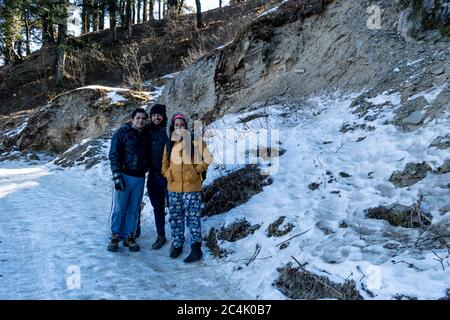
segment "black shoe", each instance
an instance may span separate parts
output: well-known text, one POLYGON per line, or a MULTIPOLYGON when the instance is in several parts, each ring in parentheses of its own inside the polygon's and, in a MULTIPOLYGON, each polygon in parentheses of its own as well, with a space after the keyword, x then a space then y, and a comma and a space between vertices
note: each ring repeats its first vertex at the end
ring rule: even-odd
POLYGON ((111 252, 116 252, 118 251, 119 241, 118 235, 113 234, 112 236, 111 234, 111 239, 109 244, 108 245, 107 250, 111 252))
POLYGON ((199 242, 192 244, 191 248, 191 252, 183 261, 187 263, 198 261, 202 258, 203 254, 202 250, 201 249, 201 243, 199 242))
POLYGON ((170 249, 170 257, 172 258, 176 258, 182 253, 183 247, 175 247, 172 245, 170 249))
POLYGON ((123 243, 124 246, 129 248, 129 251, 135 252, 140 251, 140 247, 135 241, 134 237, 130 235, 128 237, 123 243))
POLYGON ((167 241, 165 235, 158 235, 156 240, 152 245, 152 249, 157 250, 161 248, 167 241))

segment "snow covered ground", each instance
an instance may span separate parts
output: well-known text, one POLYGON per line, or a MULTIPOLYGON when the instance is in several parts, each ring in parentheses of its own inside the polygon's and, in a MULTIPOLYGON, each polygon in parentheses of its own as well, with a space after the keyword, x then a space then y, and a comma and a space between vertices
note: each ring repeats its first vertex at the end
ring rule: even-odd
POLYGON ((143 218, 143 234, 140 240, 142 251, 138 253, 130 253, 123 247, 117 254, 105 251, 109 236, 108 223, 110 211, 112 186, 111 175, 106 162, 90 170, 81 168, 61 169, 50 164, 29 165, 22 163, 2 162, 0 168, 0 299, 232 299, 251 298, 248 294, 223 276, 219 269, 208 260, 192 265, 186 265, 182 261, 168 258, 168 244, 159 251, 150 250, 155 237, 154 224, 148 213, 143 218))
MULTIPOLYGON (((272 172, 273 183, 246 203, 223 214, 203 219, 203 233, 243 218, 262 225, 254 234, 236 242, 223 242, 218 244, 233 253, 220 260, 215 259, 206 248, 203 261, 190 265, 168 258, 168 244, 159 251, 150 250, 156 233, 149 199, 144 195, 142 252, 130 253, 122 247, 118 253, 106 252, 112 187, 108 162, 103 162, 88 170, 81 167, 62 169, 51 163, 0 162, 0 299, 287 299, 272 284, 278 276, 277 268, 295 259, 306 264, 306 269, 340 283, 347 279, 354 279, 364 298, 371 298, 361 287, 369 289, 377 299, 391 299, 396 293, 424 299, 436 299, 444 296, 444 290, 450 287, 450 269, 447 249, 420 252, 401 243, 417 239, 418 230, 390 226, 386 221, 365 218, 364 209, 395 203, 412 205, 422 193, 433 217, 433 223, 450 224, 450 213, 439 214, 439 209, 450 205, 448 190, 449 173, 440 175, 429 173, 425 179, 407 188, 396 188, 387 180, 394 171, 403 169, 407 163, 426 161, 435 169, 450 157, 450 150, 429 148, 431 141, 450 132, 449 114, 412 132, 399 132, 394 126, 383 124, 391 118, 400 101, 398 93, 385 93, 373 99, 374 103, 393 102, 372 123, 374 131, 358 129, 344 133, 338 131, 344 123, 364 123, 348 107, 355 96, 316 97, 295 108, 280 106, 265 107, 245 114, 229 115, 213 123, 208 129, 216 129, 207 139, 216 161, 208 173, 207 184, 225 172, 233 171, 244 164, 224 163, 223 145, 235 143, 220 135, 231 127, 242 133, 267 129, 275 133, 276 145, 287 151, 278 158, 262 161, 261 166, 272 172), (267 226, 281 216, 286 216, 285 222, 294 224, 293 231, 280 238, 267 236, 267 226), (261 112, 268 115, 243 123, 239 119, 261 112), (289 241, 289 246, 281 251, 278 244, 295 235, 305 233, 289 241), (254 261, 248 263, 258 243, 262 249, 254 261), (316 191, 307 186, 314 181, 320 185, 316 191), (331 172, 336 181, 328 183, 327 171, 331 172), (444 267, 436 259, 435 253, 444 258, 444 267), (385 243, 393 244, 396 249, 384 248, 385 243), (350 177, 341 177, 340 172, 348 173, 350 177)), ((236 158, 255 146, 239 144, 236 150, 236 158)), ((431 100, 436 93, 425 92, 431 100)))

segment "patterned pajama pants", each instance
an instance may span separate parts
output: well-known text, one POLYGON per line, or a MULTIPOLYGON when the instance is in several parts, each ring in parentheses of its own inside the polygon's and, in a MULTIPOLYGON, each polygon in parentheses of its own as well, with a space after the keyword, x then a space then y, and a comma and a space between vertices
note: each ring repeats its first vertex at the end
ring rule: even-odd
POLYGON ((191 244, 202 241, 201 232, 201 222, 200 217, 202 201, 201 196, 201 192, 169 192, 169 220, 171 228, 173 247, 179 247, 183 246, 185 239, 184 232, 185 234, 185 220, 191 235, 191 244))

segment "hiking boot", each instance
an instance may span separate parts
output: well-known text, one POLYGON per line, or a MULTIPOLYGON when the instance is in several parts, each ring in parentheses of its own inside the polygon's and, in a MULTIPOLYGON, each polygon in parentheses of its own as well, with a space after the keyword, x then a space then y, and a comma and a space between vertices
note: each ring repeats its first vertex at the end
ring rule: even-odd
POLYGON ((201 249, 201 244, 202 243, 198 242, 191 245, 191 252, 183 261, 187 263, 198 261, 202 258, 203 254, 202 250, 201 249))
POLYGON ((183 247, 174 247, 172 243, 172 245, 170 249, 170 257, 172 258, 176 258, 182 253, 183 247))
POLYGON ((152 245, 152 249, 157 250, 161 248, 167 241, 165 237, 165 235, 158 235, 155 242, 152 245))
POLYGON ((110 243, 108 245, 107 250, 111 252, 116 252, 118 251, 119 243, 119 239, 118 235, 114 234, 111 235, 110 243))
POLYGON ((131 235, 129 235, 126 240, 124 240, 123 244, 124 246, 129 248, 129 251, 135 252, 140 251, 140 247, 136 242, 133 236, 131 235))

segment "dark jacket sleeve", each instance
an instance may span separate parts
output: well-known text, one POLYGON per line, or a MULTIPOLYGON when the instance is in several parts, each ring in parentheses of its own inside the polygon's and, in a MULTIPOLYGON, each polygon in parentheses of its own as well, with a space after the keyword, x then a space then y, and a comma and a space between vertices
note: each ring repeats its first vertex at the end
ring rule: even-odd
POLYGON ((112 172, 114 173, 118 172, 122 172, 123 164, 123 142, 121 138, 121 131, 120 129, 116 131, 111 140, 111 145, 109 155, 110 164, 112 172))

